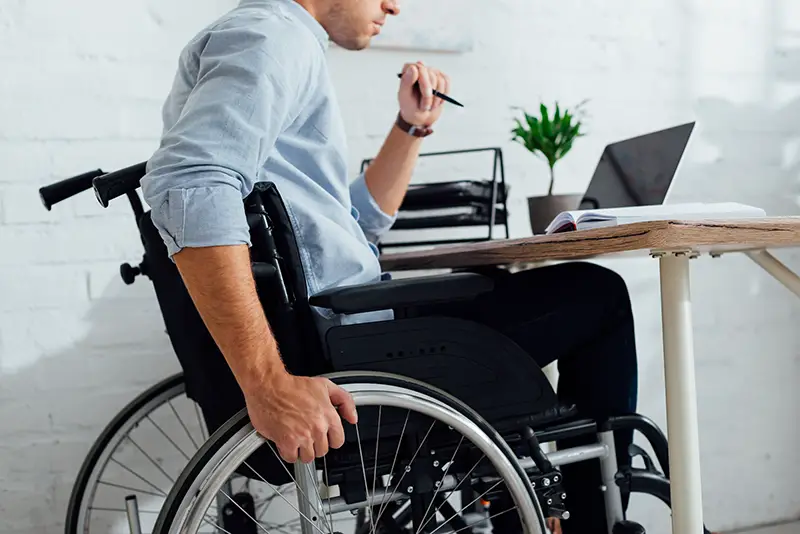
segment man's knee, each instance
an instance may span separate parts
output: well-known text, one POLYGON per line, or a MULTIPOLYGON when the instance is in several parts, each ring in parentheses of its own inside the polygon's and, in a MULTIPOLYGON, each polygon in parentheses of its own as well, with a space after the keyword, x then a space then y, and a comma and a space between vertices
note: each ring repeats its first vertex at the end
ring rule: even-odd
POLYGON ((568 262, 558 266, 563 270, 561 276, 566 280, 572 280, 578 285, 582 287, 588 300, 606 299, 622 307, 630 307, 630 298, 626 282, 617 272, 597 264, 589 262, 568 262))

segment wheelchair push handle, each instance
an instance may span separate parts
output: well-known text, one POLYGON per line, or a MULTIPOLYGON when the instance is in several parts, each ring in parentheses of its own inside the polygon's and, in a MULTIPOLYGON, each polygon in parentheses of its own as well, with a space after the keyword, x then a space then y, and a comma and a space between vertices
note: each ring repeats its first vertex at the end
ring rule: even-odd
POLYGON ((40 199, 45 208, 50 211, 53 205, 72 197, 89 189, 92 187, 94 179, 105 174, 101 169, 96 169, 85 173, 68 178, 40 188, 39 193, 40 199))
POLYGON ((137 164, 94 178, 92 183, 97 199, 103 207, 108 207, 110 202, 115 199, 133 192, 140 187, 140 180, 146 173, 146 162, 142 162, 137 164))

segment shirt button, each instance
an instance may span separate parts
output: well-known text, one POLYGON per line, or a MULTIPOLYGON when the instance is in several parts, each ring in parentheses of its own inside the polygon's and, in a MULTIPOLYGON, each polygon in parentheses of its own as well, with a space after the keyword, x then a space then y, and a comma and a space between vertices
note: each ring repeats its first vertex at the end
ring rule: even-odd
POLYGON ((357 221, 359 221, 360 217, 360 214, 358 210, 354 206, 352 207, 351 208, 351 214, 353 218, 357 221))

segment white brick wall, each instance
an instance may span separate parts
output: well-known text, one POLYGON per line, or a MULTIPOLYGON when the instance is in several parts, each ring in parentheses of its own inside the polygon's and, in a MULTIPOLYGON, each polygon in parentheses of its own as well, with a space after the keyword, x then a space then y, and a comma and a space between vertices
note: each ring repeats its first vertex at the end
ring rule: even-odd
MULTIPOLYGON (((147 2, 12 0, 0 3, 0 318, 0 532, 59 533, 70 488, 80 462, 103 425, 138 391, 176 369, 152 293, 145 280, 125 287, 116 275, 119 262, 140 259, 140 244, 127 207, 122 202, 103 211, 89 193, 46 212, 38 203, 36 188, 52 180, 98 167, 113 169, 148 158, 160 132, 159 109, 180 47, 198 28, 233 4, 234 0, 147 2)), ((557 191, 582 190, 605 143, 693 118, 700 122, 676 188, 676 199, 751 201, 778 215, 797 213, 800 123, 800 11, 790 0, 750 1, 665 0, 612 2, 504 0, 464 0, 464 8, 476 10, 476 50, 468 55, 332 50, 331 65, 346 117, 354 167, 376 151, 395 113, 395 73, 402 62, 421 58, 451 73, 454 93, 468 108, 449 111, 426 149, 502 145, 512 188, 512 230, 515 237, 529 233, 524 197, 546 191, 546 168, 507 139, 514 105, 534 107, 541 99, 572 104, 589 97, 590 132, 559 167, 557 191)), ((800 517, 800 433, 789 426, 799 417, 797 396, 800 302, 742 257, 700 260, 693 264, 704 492, 707 519, 715 529, 800 517)), ((649 260, 611 262, 628 280, 634 299, 641 370, 641 411, 665 424, 656 265, 649 260)), ((646 498, 633 501, 635 516, 649 518, 655 532, 666 532, 667 513, 646 498)), ((800 269, 800 255, 788 250, 779 255, 792 267, 800 269)))

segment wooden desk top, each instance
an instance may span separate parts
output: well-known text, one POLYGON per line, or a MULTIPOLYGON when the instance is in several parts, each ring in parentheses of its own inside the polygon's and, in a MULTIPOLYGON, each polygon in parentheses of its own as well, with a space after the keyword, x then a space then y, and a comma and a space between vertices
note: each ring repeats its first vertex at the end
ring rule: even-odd
POLYGON ((690 251, 696 253, 717 253, 800 246, 800 217, 713 221, 654 221, 551 235, 542 235, 519 239, 499 240, 461 245, 449 245, 427 250, 384 254, 381 259, 382 267, 388 271, 427 269, 441 269, 490 265, 504 265, 544 261, 584 259, 603 255, 646 254, 662 251, 690 251))

